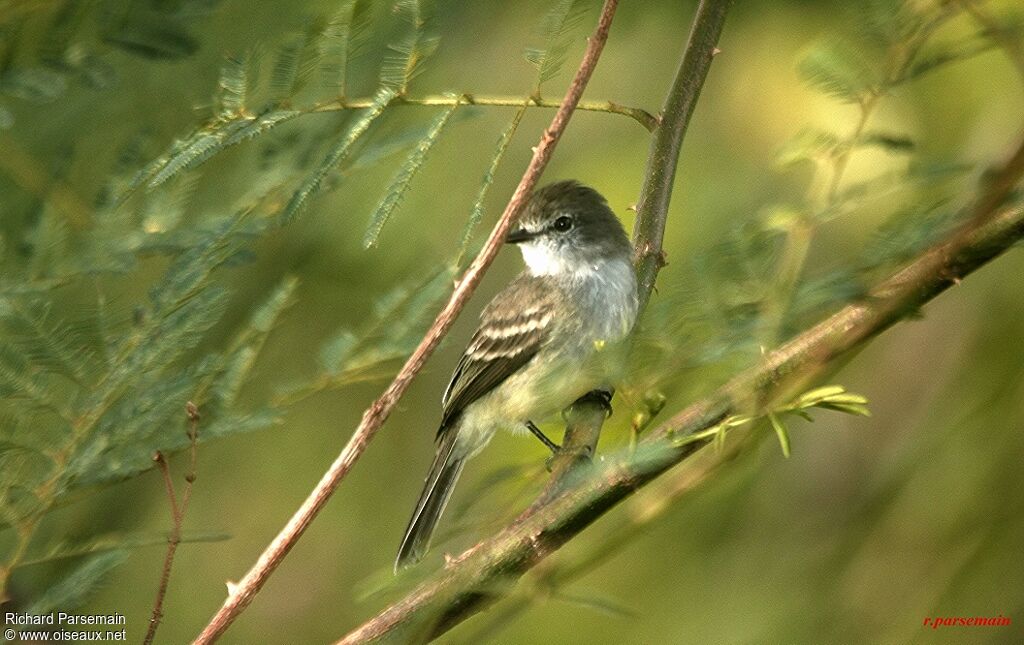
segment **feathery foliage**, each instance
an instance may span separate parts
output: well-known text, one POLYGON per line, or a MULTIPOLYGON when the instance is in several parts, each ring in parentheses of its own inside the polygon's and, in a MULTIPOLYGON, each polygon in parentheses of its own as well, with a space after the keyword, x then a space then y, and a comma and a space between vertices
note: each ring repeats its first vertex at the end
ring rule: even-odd
POLYGON ((392 180, 374 211, 363 239, 364 248, 376 247, 382 229, 390 219, 409 187, 413 179, 451 118, 455 113, 460 104, 456 102, 436 117, 425 135, 413 149, 392 180))
POLYGON ((366 326, 362 330, 340 329, 323 343, 319 353, 317 374, 299 383, 293 384, 282 390, 277 399, 278 405, 293 404, 315 394, 360 382, 379 379, 391 373, 395 362, 406 357, 414 350, 431 319, 431 314, 451 290, 453 274, 447 270, 441 270, 424 281, 398 287, 376 301, 366 326))
POLYGON ((542 42, 541 46, 526 48, 525 58, 537 69, 537 78, 534 90, 538 95, 543 84, 556 76, 562 67, 572 43, 573 35, 586 17, 592 3, 590 0, 558 0, 545 15, 540 28, 542 42))
POLYGON ((318 192, 326 176, 337 167, 339 163, 347 157, 356 141, 365 134, 397 95, 393 89, 385 87, 378 91, 373 103, 332 146, 329 152, 319 165, 293 194, 281 218, 283 223, 289 223, 299 214, 311 196, 318 192))
POLYGON ((334 88, 338 96, 345 97, 348 92, 348 72, 351 62, 365 51, 374 7, 368 0, 345 0, 334 14, 329 18, 321 43, 321 70, 325 86, 334 88))
MULTIPOLYGON (((841 306, 864 296, 868 284, 949 234, 967 216, 964 199, 978 170, 970 164, 919 159, 918 136, 871 124, 879 104, 901 86, 940 66, 962 61, 993 46, 990 32, 981 31, 965 39, 946 37, 947 28, 963 13, 951 3, 907 3, 881 0, 873 3, 857 40, 838 39, 815 46, 797 66, 797 72, 809 86, 838 101, 856 106, 856 120, 846 132, 807 126, 779 151, 777 162, 781 171, 812 169, 805 198, 765 205, 753 219, 747 218, 708 249, 692 255, 678 284, 660 284, 660 297, 647 308, 637 330, 626 381, 620 391, 635 411, 634 431, 644 428, 652 416, 645 401, 685 400, 701 394, 708 382, 714 382, 759 358, 761 352, 841 306), (816 275, 806 270, 805 261, 820 229, 860 215, 884 222, 845 265, 816 275), (874 172, 848 182, 845 175, 853 156, 880 151, 889 159, 874 172)), ((784 418, 803 409, 795 405, 765 412, 787 456, 791 448, 784 418)), ((816 406, 864 415, 863 402, 837 391, 837 404, 816 406)))
POLYGON ((129 552, 123 549, 116 549, 88 557, 84 562, 71 572, 62 580, 47 591, 27 609, 28 614, 42 616, 57 610, 70 611, 82 604, 87 596, 111 574, 115 568, 128 558, 129 552))
MULTIPOLYGON (((115 90, 121 79, 111 55, 112 48, 130 55, 152 60, 174 60, 189 56, 198 50, 199 40, 192 30, 194 23, 214 10, 220 0, 183 0, 173 3, 133 3, 130 8, 109 2, 76 2, 72 0, 59 0, 54 2, 20 3, 17 9, 0 12, 0 99, 40 104, 56 101, 73 89, 81 87, 99 91, 115 90), (23 38, 23 34, 40 34, 40 38, 23 38)), ((15 126, 13 113, 0 103, 0 129, 15 126)))
POLYGON ((499 167, 519 125, 526 111, 525 103, 524 106, 517 109, 512 118, 498 139, 496 147, 482 181, 468 219, 464 227, 458 253, 452 266, 457 267, 461 266, 468 251, 474 231, 483 218, 486 199, 499 167))
POLYGON ((392 53, 386 56, 381 64, 380 77, 382 86, 393 89, 398 95, 404 95, 408 90, 410 82, 423 71, 423 62, 435 53, 441 39, 433 30, 433 8, 430 0, 399 0, 396 5, 396 12, 407 24, 407 34, 403 39, 388 46, 392 53))

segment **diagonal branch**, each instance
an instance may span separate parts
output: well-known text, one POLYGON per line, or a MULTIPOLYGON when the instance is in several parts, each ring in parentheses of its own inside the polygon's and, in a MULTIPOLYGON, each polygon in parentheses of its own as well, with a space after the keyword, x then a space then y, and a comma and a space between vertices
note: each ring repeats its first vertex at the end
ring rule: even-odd
POLYGON ((449 301, 439 314, 419 345, 392 382, 364 413, 352 437, 307 498, 241 581, 232 587, 223 605, 196 639, 195 643, 211 643, 223 634, 240 613, 247 607, 325 504, 386 420, 413 379, 447 333, 501 248, 504 238, 528 200, 570 119, 594 70, 607 38, 618 0, 605 0, 595 31, 589 39, 583 59, 562 103, 549 126, 544 132, 529 164, 502 215, 476 258, 457 283, 449 301))
POLYGON ((1009 162, 999 170, 966 212, 973 216, 959 229, 874 287, 863 301, 853 303, 769 353, 762 361, 735 377, 707 399, 694 403, 649 433, 635 454, 611 456, 599 467, 577 472, 582 476, 547 503, 526 514, 497 535, 473 547, 400 600, 345 637, 340 643, 361 643, 386 635, 400 638, 412 634, 438 635, 497 596, 509 583, 546 558, 630 494, 696 452, 708 441, 686 441, 689 436, 713 426, 737 409, 748 409, 748 401, 772 401, 798 383, 806 384, 857 352, 863 345, 904 318, 912 315, 930 300, 1024 239, 1024 205, 1002 206, 992 196, 1020 183, 1024 167, 1011 161, 1022 155, 1023 142, 1009 162))

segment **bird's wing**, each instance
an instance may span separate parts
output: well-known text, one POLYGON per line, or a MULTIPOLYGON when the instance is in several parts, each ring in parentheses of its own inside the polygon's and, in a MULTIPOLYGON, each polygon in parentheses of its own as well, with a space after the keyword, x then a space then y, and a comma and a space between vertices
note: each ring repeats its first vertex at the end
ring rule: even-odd
POLYGON ((522 278, 515 281, 492 301, 481 315, 481 322, 458 365, 442 400, 442 431, 469 405, 495 388, 528 363, 537 353, 548 339, 551 324, 555 313, 553 295, 534 279, 522 278))

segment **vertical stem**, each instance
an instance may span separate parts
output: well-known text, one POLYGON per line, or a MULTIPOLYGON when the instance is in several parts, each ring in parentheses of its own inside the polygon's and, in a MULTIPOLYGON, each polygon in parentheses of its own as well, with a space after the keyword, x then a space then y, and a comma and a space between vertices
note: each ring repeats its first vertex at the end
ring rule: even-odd
MULTIPOLYGON (((684 138, 713 58, 719 52, 717 45, 731 0, 700 0, 676 75, 666 97, 659 123, 652 136, 643 185, 641 189, 633 235, 634 257, 638 280, 639 312, 643 311, 653 291, 658 272, 665 265, 663 243, 677 166, 684 138)), ((552 481, 542 499, 561 487, 560 483, 581 461, 578 456, 592 454, 596 448, 604 415, 597 403, 582 400, 575 403, 566 413, 567 428, 561 449, 552 464, 552 481)))
POLYGON ((186 412, 189 422, 188 436, 190 441, 189 452, 189 470, 185 477, 185 485, 180 506, 178 502, 167 459, 158 450, 153 457, 162 476, 171 507, 172 528, 168 536, 166 553, 156 596, 147 631, 143 643, 148 645, 152 643, 163 616, 163 606, 177 549, 181 542, 184 517, 188 507, 196 475, 198 424, 200 417, 197 406, 190 400, 186 405, 186 412))
POLYGON ((693 22, 683 58, 669 92, 656 130, 652 139, 646 172, 637 207, 637 219, 634 228, 635 261, 638 275, 641 311, 646 304, 653 289, 657 273, 665 263, 662 246, 675 175, 682 143, 713 57, 719 52, 717 45, 731 0, 701 0, 693 22))

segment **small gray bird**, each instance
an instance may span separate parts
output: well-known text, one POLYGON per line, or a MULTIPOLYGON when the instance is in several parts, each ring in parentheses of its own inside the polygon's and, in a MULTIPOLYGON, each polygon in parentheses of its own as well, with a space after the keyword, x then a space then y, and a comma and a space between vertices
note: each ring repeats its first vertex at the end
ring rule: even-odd
POLYGON ((537 190, 521 217, 518 228, 510 232, 505 241, 519 245, 527 268, 490 302, 481 314, 480 323, 456 369, 442 400, 442 417, 436 440, 436 455, 400 547, 395 566, 396 570, 421 560, 466 460, 482 450, 498 429, 529 430, 554 450, 558 449, 533 424, 554 415, 590 391, 610 388, 608 369, 601 350, 630 334, 638 309, 637 283, 628 236, 603 197, 596 191, 575 181, 562 181, 537 190))

